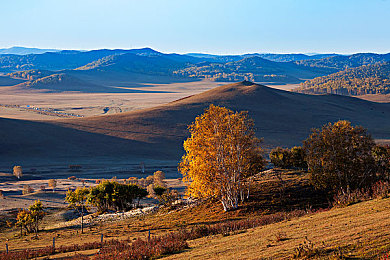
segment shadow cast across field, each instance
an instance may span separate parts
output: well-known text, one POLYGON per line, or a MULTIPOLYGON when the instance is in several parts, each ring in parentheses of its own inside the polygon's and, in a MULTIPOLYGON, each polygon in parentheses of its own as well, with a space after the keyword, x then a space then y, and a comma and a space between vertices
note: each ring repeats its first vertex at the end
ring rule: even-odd
POLYGON ((93 133, 81 130, 57 125, 45 122, 21 120, 0 118, 0 140, 2 144, 0 148, 0 165, 22 165, 28 162, 51 162, 55 161, 67 163, 82 161, 83 159, 99 161, 99 158, 106 158, 115 162, 122 159, 139 161, 139 157, 146 158, 159 159, 165 156, 158 152, 159 148, 158 144, 149 143, 116 137, 99 133, 93 133))

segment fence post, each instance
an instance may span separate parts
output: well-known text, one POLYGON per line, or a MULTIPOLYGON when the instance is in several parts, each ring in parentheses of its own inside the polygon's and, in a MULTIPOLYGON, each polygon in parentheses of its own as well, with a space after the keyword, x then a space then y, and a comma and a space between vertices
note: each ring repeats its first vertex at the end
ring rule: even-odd
POLYGON ((149 228, 148 233, 148 243, 150 241, 151 233, 149 228))
POLYGON ((7 255, 9 250, 8 249, 8 243, 6 243, 6 251, 7 255))
POLYGON ((103 246, 103 234, 101 234, 101 246, 103 246))
POLYGON ((53 246, 52 244, 54 250, 55 246, 55 237, 53 237, 53 246))

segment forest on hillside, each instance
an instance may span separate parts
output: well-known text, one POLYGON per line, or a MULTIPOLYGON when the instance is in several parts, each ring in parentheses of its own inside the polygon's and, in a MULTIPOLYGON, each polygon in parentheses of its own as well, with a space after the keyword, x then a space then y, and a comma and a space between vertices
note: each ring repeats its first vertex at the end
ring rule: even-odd
POLYGON ((386 94, 390 93, 390 63, 377 63, 370 65, 364 65, 356 68, 352 68, 329 75, 315 78, 302 83, 300 87, 294 91, 302 93, 313 94, 323 94, 328 93, 332 94, 349 95, 379 94, 386 94))

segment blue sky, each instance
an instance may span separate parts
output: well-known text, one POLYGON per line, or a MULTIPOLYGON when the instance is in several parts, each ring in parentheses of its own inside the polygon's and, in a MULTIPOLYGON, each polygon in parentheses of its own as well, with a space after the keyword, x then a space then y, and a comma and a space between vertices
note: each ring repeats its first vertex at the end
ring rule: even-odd
POLYGON ((63 0, 1 0, 0 5, 0 48, 15 46, 22 46, 46 48, 71 49, 126 48, 150 47, 165 52, 199 52, 221 54, 235 54, 257 52, 290 53, 304 53, 319 52, 323 53, 390 52, 390 1, 385 0, 235 0, 63 0))

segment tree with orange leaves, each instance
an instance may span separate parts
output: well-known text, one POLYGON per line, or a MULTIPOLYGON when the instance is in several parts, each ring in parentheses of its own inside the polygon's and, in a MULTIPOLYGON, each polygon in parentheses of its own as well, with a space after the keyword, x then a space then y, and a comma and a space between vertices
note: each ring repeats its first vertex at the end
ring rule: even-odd
POLYGON ((179 170, 183 175, 183 180, 187 186, 187 195, 196 198, 216 197, 220 200, 225 211, 237 208, 239 202, 244 200, 246 191, 249 196, 249 187, 247 178, 254 174, 258 173, 265 165, 265 161, 262 156, 262 151, 259 145, 260 140, 255 137, 254 126, 254 122, 249 117, 247 112, 234 112, 224 107, 211 105, 203 114, 197 117, 194 122, 188 127, 191 135, 184 143, 185 152, 179 165, 179 170))

